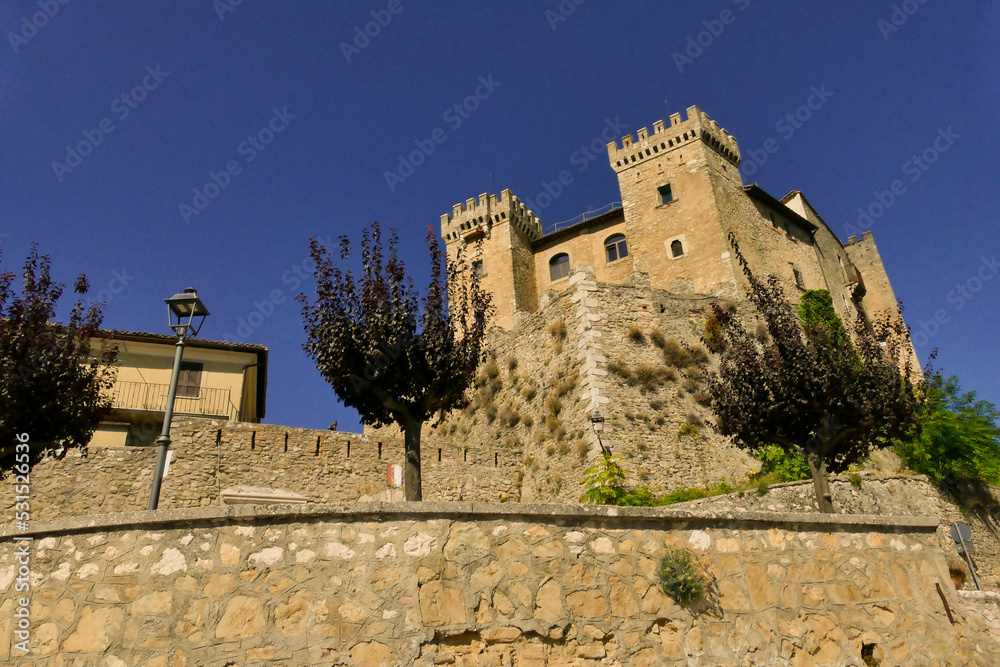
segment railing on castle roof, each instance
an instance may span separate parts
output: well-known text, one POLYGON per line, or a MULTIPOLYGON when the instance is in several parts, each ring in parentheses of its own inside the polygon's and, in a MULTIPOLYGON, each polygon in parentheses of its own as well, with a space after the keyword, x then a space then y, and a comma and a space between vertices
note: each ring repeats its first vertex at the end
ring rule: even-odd
POLYGON ((613 202, 601 208, 583 213, 571 219, 554 224, 545 234, 552 233, 602 216, 616 210, 623 209, 622 201, 613 202))

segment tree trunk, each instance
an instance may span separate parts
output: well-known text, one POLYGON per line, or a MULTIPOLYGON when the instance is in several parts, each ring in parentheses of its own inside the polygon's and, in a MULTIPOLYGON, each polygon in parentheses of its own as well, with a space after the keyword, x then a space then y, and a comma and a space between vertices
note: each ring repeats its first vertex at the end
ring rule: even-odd
POLYGON ((820 513, 834 513, 834 507, 832 501, 829 484, 826 473, 826 466, 825 461, 821 455, 817 453, 806 453, 806 460, 809 467, 813 482, 818 509, 820 513))
POLYGON ((404 425, 404 436, 405 458, 403 481, 406 501, 422 501, 421 472, 420 439, 423 421, 407 419, 404 425))

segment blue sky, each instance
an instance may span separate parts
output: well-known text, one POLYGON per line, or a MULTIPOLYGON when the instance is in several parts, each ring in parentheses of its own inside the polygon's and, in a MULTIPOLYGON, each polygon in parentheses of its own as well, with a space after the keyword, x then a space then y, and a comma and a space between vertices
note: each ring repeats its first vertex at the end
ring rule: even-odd
POLYGON ((904 300, 921 356, 939 346, 939 365, 994 403, 1000 403, 996 330, 1000 324, 1000 276, 989 266, 1000 253, 995 163, 1000 151, 996 122, 1000 108, 1000 7, 984 0, 850 1, 838 3, 744 0, 606 3, 595 0, 477 2, 403 0, 335 3, 211 0, 116 4, 46 0, 0 0, 0 245, 3 269, 17 268, 35 240, 65 283, 82 271, 107 300, 106 327, 166 333, 164 298, 192 284, 213 312, 201 335, 207 338, 241 337, 271 348, 267 422, 321 429, 337 419, 342 429, 359 429, 357 415, 341 406, 305 354, 297 293, 308 288, 307 239, 359 236, 373 220, 398 228, 409 270, 421 285, 427 274, 425 231, 458 201, 503 188, 531 201, 566 169, 575 181, 538 213, 547 226, 619 199, 617 183, 604 154, 582 160, 577 152, 613 123, 633 132, 695 103, 738 138, 745 177, 777 197, 801 189, 840 236, 851 227, 872 229, 898 296, 904 300), (828 98, 804 122, 784 123, 816 90, 828 98), (400 156, 432 144, 434 149, 412 172, 400 168, 400 156), (478 93, 473 112, 453 108, 478 93), (779 150, 770 154, 760 150, 773 137, 779 150), (859 207, 873 217, 859 224, 859 207))

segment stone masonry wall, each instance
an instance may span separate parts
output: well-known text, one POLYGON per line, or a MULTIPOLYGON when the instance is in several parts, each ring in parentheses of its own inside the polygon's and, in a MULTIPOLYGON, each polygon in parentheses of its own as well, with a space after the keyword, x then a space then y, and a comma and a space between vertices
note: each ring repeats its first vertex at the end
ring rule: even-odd
POLYGON ((933 520, 747 513, 740 516, 663 510, 462 504, 372 505, 200 508, 81 518, 32 524, 33 542, 16 542, 9 527, 0 531, 0 658, 3 664, 180 667, 187 665, 339 665, 358 667, 452 664, 460 666, 612 665, 633 666, 725 665, 860 666, 863 644, 883 666, 994 665, 1000 646, 990 620, 951 589, 933 520), (693 552, 712 583, 706 599, 681 606, 658 588, 657 566, 667 547, 693 552), (21 602, 27 610, 28 654, 16 647, 21 602), (20 563, 29 570, 29 591, 16 591, 20 563))
MULTIPOLYGON (((713 418, 705 404, 706 374, 715 362, 675 371, 672 378, 649 389, 633 385, 608 370, 612 361, 634 370, 644 364, 667 372, 662 353, 650 338, 655 331, 686 346, 700 346, 700 337, 713 297, 675 294, 651 288, 642 274, 634 274, 628 285, 597 284, 589 266, 571 275, 569 290, 543 293, 543 306, 510 331, 493 330, 487 346, 492 360, 481 367, 477 386, 470 390, 471 405, 464 411, 451 413, 438 429, 427 429, 427 438, 479 446, 494 442, 510 453, 519 452, 523 462, 522 502, 578 502, 583 492, 584 473, 600 450, 589 417, 597 407, 606 419, 602 442, 623 458, 630 485, 648 485, 656 496, 682 488, 712 485, 725 478, 732 484, 744 482, 748 473, 760 464, 706 426, 713 418), (636 342, 628 334, 634 327, 643 337, 636 342), (689 420, 704 424, 683 431, 689 420)), ((369 437, 398 437, 398 428, 367 429, 369 437)))
MULTIPOLYGON (((353 500, 387 491, 386 466, 403 463, 402 439, 370 437, 360 434, 313 430, 195 418, 178 418, 172 423, 173 459, 161 489, 160 508, 176 508, 218 505, 221 491, 243 485, 281 489, 304 495, 317 503, 353 500)), ((72 452, 59 462, 48 458, 30 472, 31 511, 36 520, 75 515, 144 510, 148 502, 156 456, 155 448, 92 449, 86 458, 72 452)), ((429 440, 422 441, 423 495, 427 500, 517 500, 521 455, 488 442, 465 445, 429 440)), ((0 506, 8 520, 13 519, 15 498, 13 483, 0 484, 0 506)))
MULTIPOLYGON (((984 588, 993 591, 1000 590, 1000 532, 996 529, 1000 521, 1000 514, 980 506, 963 512, 954 499, 944 495, 923 475, 882 475, 860 474, 857 486, 847 476, 831 477, 830 482, 835 512, 843 514, 940 517, 938 536, 948 559, 959 559, 955 544, 949 533, 950 524, 960 521, 966 522, 973 531, 974 559, 984 588)), ((772 486, 763 496, 754 491, 716 496, 686 503, 682 506, 696 510, 743 512, 817 512, 812 481, 802 481, 772 486)), ((965 589, 975 589, 971 578, 966 581, 965 589)))

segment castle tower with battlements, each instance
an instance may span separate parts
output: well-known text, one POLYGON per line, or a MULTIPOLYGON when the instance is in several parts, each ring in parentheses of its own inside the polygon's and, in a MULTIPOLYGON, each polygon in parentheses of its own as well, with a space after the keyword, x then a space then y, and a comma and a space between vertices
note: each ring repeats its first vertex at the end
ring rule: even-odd
POLYGON ((853 319, 858 309, 870 316, 897 303, 871 233, 843 244, 801 192, 793 191, 779 200, 752 184, 744 184, 738 168, 741 158, 737 140, 699 108, 690 106, 684 119, 678 112, 637 133, 608 144, 609 163, 618 178, 622 201, 569 226, 543 234, 541 221, 509 190, 456 204, 451 213, 441 216, 441 230, 451 258, 463 247, 495 301, 497 325, 509 330, 538 307, 546 290, 567 290, 570 276, 579 267, 592 267, 598 283, 626 284, 636 272, 647 275, 650 287, 676 294, 741 298, 744 278, 728 239, 731 231, 755 273, 777 275, 793 301, 804 290, 828 289, 842 318, 853 319))

